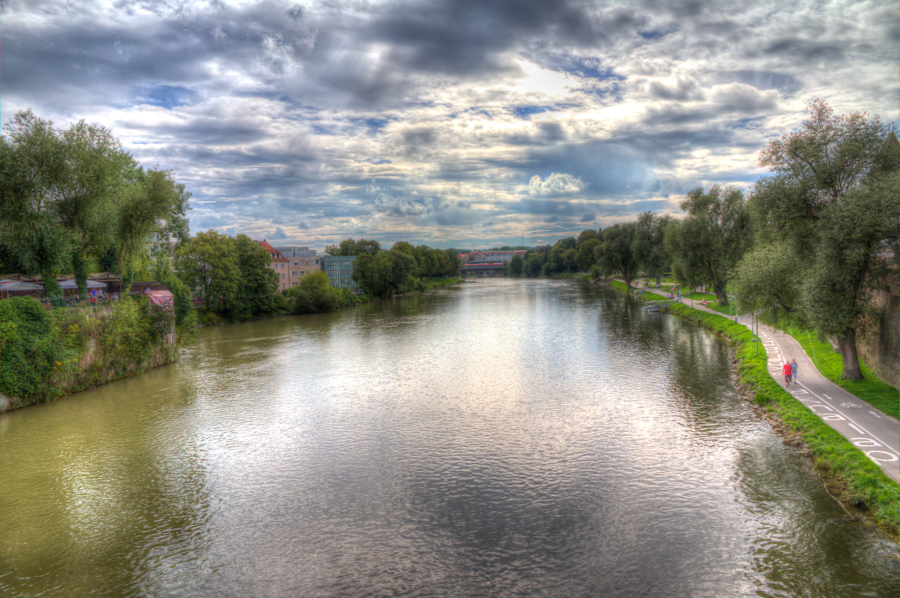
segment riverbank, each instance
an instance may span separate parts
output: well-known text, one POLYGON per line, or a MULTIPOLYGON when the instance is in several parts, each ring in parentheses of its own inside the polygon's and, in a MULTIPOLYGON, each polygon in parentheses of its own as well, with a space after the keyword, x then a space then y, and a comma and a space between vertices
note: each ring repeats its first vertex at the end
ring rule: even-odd
MULTIPOLYGON (((744 397, 755 404, 755 412, 769 421, 775 431, 785 437, 784 443, 796 447, 802 456, 810 458, 821 472, 839 483, 838 499, 843 503, 868 511, 878 527, 896 538, 900 537, 900 486, 892 480, 862 452, 791 395, 774 380, 767 370, 767 355, 763 346, 757 350, 756 338, 747 327, 734 323, 726 317, 697 310, 682 304, 669 306, 669 313, 693 322, 718 334, 733 344, 736 350, 739 389, 744 397)), ((614 281, 610 286, 624 292, 625 284, 614 281)))
POLYGON ((153 311, 147 301, 123 300, 107 306, 46 311, 38 302, 30 298, 11 298, 0 302, 0 412, 11 411, 85 390, 116 380, 133 376, 177 360, 179 338, 186 331, 176 328, 174 314, 170 311, 153 311))

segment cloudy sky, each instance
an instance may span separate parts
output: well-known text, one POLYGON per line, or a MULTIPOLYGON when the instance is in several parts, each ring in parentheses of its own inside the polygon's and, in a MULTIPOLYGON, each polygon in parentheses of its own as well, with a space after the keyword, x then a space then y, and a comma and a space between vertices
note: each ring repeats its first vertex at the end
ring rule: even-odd
POLYGON ((900 98, 900 5, 896 1, 848 2, 470 2, 133 1, 3 0, 0 10, 0 110, 4 123, 18 110, 29 108, 63 128, 80 119, 107 126, 144 166, 168 169, 192 192, 191 232, 209 229, 319 248, 352 236, 378 239, 384 246, 401 239, 437 247, 471 247, 544 242, 634 218, 639 212, 678 213, 678 203, 689 189, 718 183, 748 186, 764 173, 756 164, 766 140, 800 126, 808 100, 825 99, 839 112, 867 111, 896 122, 900 98))

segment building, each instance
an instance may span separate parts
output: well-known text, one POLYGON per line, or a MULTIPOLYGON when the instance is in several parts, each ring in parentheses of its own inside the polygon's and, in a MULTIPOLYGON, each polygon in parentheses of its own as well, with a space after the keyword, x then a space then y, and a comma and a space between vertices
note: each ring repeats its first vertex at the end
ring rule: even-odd
POLYGON ((346 287, 352 292, 358 294, 362 293, 357 284, 351 277, 353 272, 353 267, 356 257, 354 256, 333 256, 326 254, 319 254, 320 265, 322 270, 325 271, 331 285, 338 289, 346 287))
POLYGON ((307 247, 275 247, 275 250, 281 253, 289 262, 290 286, 297 286, 302 278, 311 273, 320 270, 320 259, 315 250, 311 250, 307 247))
POLYGON ((257 242, 272 256, 273 260, 269 267, 276 271, 279 276, 278 286, 278 290, 283 291, 295 285, 291 284, 294 282, 290 275, 289 260, 273 247, 265 240, 257 242))
POLYGON ((468 253, 458 254, 462 264, 504 263, 510 261, 514 256, 518 255, 524 258, 527 250, 509 250, 505 251, 475 251, 468 253))

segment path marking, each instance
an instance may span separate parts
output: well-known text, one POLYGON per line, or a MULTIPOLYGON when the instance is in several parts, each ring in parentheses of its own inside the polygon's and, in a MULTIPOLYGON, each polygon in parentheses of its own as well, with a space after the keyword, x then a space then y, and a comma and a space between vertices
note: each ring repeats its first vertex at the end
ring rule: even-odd
MULTIPOLYGON (((896 457, 889 460, 892 461, 900 459, 900 453, 875 435, 867 432, 869 436, 870 436, 882 444, 882 446, 892 453, 896 457)), ((844 419, 844 417, 839 416, 836 414, 828 416, 823 416, 822 419, 828 418, 833 421, 837 421, 837 418, 844 419)), ((819 395, 801 383, 799 383, 813 395, 820 398, 819 395)), ((847 420, 853 423, 857 423, 848 416, 845 414, 847 420)), ((873 456, 869 458, 876 460, 873 456)), ((873 451, 877 453, 882 451, 873 451)))

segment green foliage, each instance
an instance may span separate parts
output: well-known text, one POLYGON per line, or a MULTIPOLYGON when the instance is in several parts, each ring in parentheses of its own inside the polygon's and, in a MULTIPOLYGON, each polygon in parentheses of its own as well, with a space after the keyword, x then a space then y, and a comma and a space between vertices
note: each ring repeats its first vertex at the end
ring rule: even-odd
POLYGON ((356 299, 352 292, 345 289, 336 289, 332 287, 325 272, 317 271, 304 276, 296 287, 287 290, 284 294, 288 301, 291 313, 296 314, 327 313, 335 311, 339 308, 356 304, 356 299))
POLYGON ((669 259, 665 247, 665 232, 672 218, 668 215, 660 216, 648 211, 640 214, 637 221, 637 228, 633 248, 635 255, 641 267, 659 283, 663 273, 668 265, 669 259))
POLYGON ((236 247, 232 238, 212 230, 198 234, 189 241, 180 245, 176 253, 175 266, 179 276, 188 288, 199 292, 206 311, 225 311, 239 289, 241 281, 241 272, 236 247))
POLYGON ((665 246, 674 263, 673 269, 682 281, 693 287, 697 283, 711 284, 714 289, 720 305, 728 306, 726 288, 734 267, 751 245, 752 238, 750 217, 747 211, 743 192, 738 189, 714 186, 705 194, 702 188, 693 189, 681 204, 681 209, 688 213, 683 220, 670 222, 665 231, 665 246))
POLYGON ((192 309, 190 292, 181 280, 177 277, 172 269, 171 262, 166 254, 159 255, 152 271, 152 278, 167 287, 173 295, 173 304, 175 319, 175 325, 179 327, 185 326, 188 322, 192 309))
MULTIPOLYGON (((416 262, 414 258, 396 249, 388 251, 382 251, 373 256, 367 253, 359 255, 355 263, 352 277, 363 291, 375 297, 389 297, 395 294, 408 292, 415 289, 415 280, 411 277, 416 268, 416 262)), ((442 255, 444 260, 450 260, 444 251, 437 254, 442 255)))
POLYGON ((613 225, 604 231, 604 242, 596 247, 594 251, 595 257, 595 262, 606 275, 616 273, 624 279, 626 286, 630 288, 631 282, 636 276, 639 265, 634 249, 635 240, 638 232, 636 222, 613 225))
POLYGON ((589 238, 580 244, 575 257, 575 263, 580 271, 586 271, 592 268, 595 264, 595 249, 602 243, 599 239, 595 237, 589 238))
POLYGON ((797 305, 800 288, 800 275, 798 265, 789 246, 776 241, 756 246, 746 254, 736 267, 733 286, 738 299, 739 307, 744 311, 760 311, 777 319, 793 311, 797 305))
POLYGON ((592 229, 586 229, 580 233, 577 239, 576 244, 576 248, 580 250, 582 246, 586 241, 593 240, 601 240, 601 233, 592 229))
POLYGON ((105 271, 125 272, 149 255, 149 235, 160 229, 160 222, 185 237, 187 230, 186 210, 188 194, 171 180, 171 173, 163 171, 144 171, 121 146, 108 129, 81 121, 64 130, 55 129, 51 122, 40 119, 29 111, 18 112, 4 127, 6 131, 0 145, 0 243, 25 273, 41 273, 50 296, 60 295, 53 279, 62 271, 74 271, 81 292, 85 291, 86 263, 105 263, 105 271), (115 255, 115 268, 111 267, 110 252, 115 255))
POLYGON ((900 202, 898 171, 900 167, 900 147, 895 136, 878 118, 860 112, 838 117, 824 101, 810 102, 810 117, 799 130, 772 141, 760 154, 760 165, 770 167, 774 174, 757 182, 749 208, 766 243, 778 243, 789 251, 789 259, 799 265, 795 280, 786 281, 782 276, 763 281, 766 271, 749 266, 742 270, 742 287, 757 288, 767 283, 773 287, 768 294, 783 297, 782 309, 796 311, 805 323, 834 338, 841 349, 845 379, 862 379, 856 348, 856 338, 871 318, 871 289, 889 285, 889 269, 879 258, 879 252, 892 250, 896 256, 900 238, 897 224, 900 202))
POLYGON ((0 392, 16 398, 20 405, 48 400, 67 393, 75 392, 124 376, 135 374, 156 363, 167 362, 174 358, 174 347, 166 344, 166 336, 173 330, 174 318, 170 312, 148 311, 145 298, 144 304, 127 298, 104 307, 87 310, 64 309, 48 312, 33 298, 12 298, 0 302, 0 392))
POLYGON ((519 255, 514 255, 509 262, 508 269, 509 274, 513 276, 521 276, 524 270, 524 261, 523 257, 519 255))
POLYGON ((260 244, 245 235, 239 235, 230 241, 237 259, 239 272, 239 291, 230 298, 222 307, 223 314, 232 321, 243 321, 255 316, 264 316, 274 314, 278 307, 277 303, 279 276, 274 270, 268 267, 272 262, 272 257, 260 244))
POLYGON ((524 262, 524 273, 530 277, 536 277, 540 275, 544 264, 540 256, 533 255, 524 262))
POLYGON ((20 397, 30 394, 43 387, 58 365, 67 361, 68 356, 54 334, 50 315, 39 302, 29 297, 18 297, 0 301, 0 391, 10 396, 20 397))

